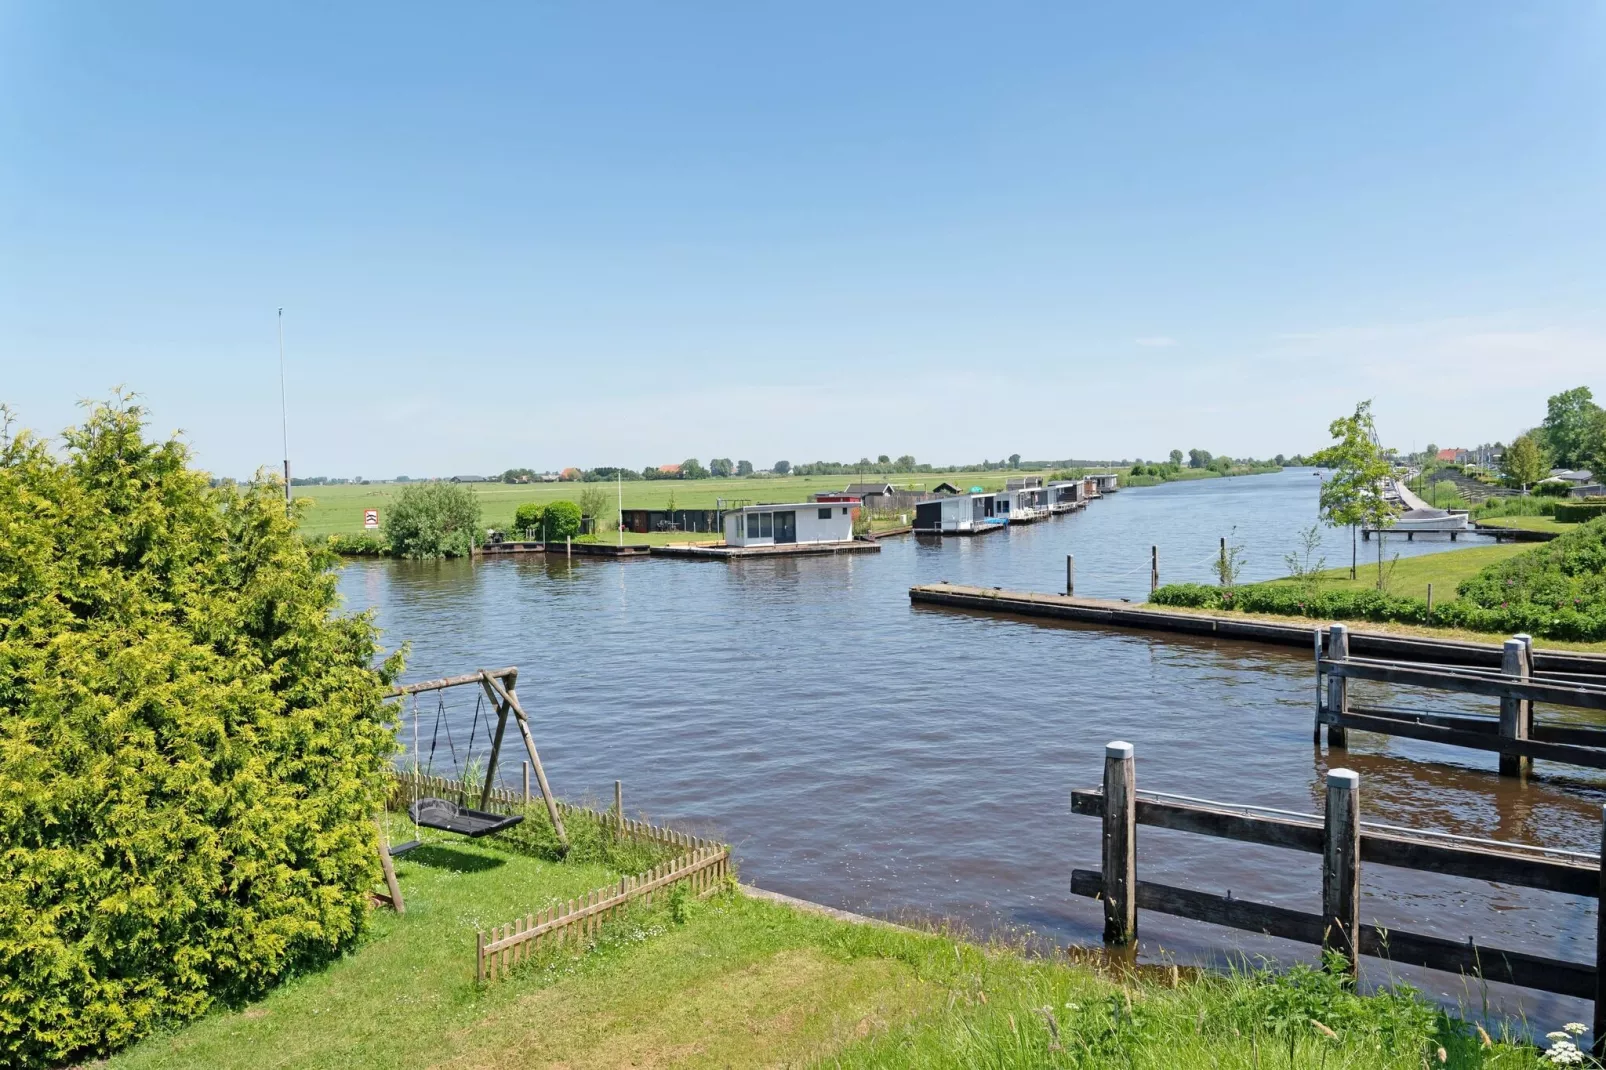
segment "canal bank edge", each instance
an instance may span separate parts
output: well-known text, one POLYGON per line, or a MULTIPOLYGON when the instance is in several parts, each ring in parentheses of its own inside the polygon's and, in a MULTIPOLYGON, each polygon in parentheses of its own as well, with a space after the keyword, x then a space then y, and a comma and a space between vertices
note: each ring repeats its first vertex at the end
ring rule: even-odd
MULTIPOLYGON (((1117 601, 941 583, 911 587, 911 603, 1160 632, 1169 632, 1290 647, 1312 650, 1314 633, 1331 623, 1312 619, 1307 625, 1164 610, 1117 601)), ((1503 649, 1496 644, 1351 630, 1351 652, 1394 659, 1499 668, 1503 649)), ((1606 656, 1535 648, 1534 669, 1606 676, 1606 656)))

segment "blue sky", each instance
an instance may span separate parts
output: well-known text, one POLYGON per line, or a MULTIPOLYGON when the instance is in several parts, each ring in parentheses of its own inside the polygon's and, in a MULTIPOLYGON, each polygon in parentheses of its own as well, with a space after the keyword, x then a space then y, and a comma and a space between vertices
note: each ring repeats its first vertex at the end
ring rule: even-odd
POLYGON ((1157 456, 1174 447, 1260 455, 1319 446, 1328 419, 1373 396, 1386 440, 1403 447, 1508 438, 1540 417, 1547 394, 1582 382, 1606 389, 1606 6, 1598 3, 906 4, 303 5, 11 3, 0 13, 0 395, 28 425, 52 432, 76 418, 75 403, 122 383, 145 394, 159 432, 182 428, 206 466, 238 476, 280 459, 275 308, 285 307, 292 459, 298 473, 382 476, 737 457, 759 463, 906 453, 938 463, 1004 456, 1157 456))

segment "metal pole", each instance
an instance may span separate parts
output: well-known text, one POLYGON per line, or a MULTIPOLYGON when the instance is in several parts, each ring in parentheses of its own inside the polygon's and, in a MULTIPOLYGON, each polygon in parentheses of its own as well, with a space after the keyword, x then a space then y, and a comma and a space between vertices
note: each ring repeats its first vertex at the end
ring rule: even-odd
POLYGON ((277 314, 278 339, 281 387, 281 409, 285 500, 289 511, 292 498, 290 462, 288 456, 287 405, 283 328, 283 310, 281 306, 277 314))
POLYGON ((617 525, 618 535, 618 544, 621 548, 623 544, 622 509, 622 473, 616 470, 616 486, 618 494, 618 521, 617 525))

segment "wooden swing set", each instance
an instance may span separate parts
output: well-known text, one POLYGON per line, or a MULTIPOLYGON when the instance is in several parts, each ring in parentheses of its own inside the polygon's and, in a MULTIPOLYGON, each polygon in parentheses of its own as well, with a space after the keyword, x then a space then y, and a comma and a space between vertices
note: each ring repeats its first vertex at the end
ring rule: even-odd
MULTIPOLYGON (((523 814, 492 813, 487 807, 496 776, 510 714, 517 725, 555 833, 564 850, 570 847, 558 804, 552 792, 532 736, 528 717, 516 696, 517 667, 503 667, 394 687, 390 696, 404 699, 412 695, 412 723, 411 776, 414 787, 409 813, 416 830, 430 828, 476 838, 500 832, 523 821, 523 814), (418 696, 430 692, 441 694, 431 735, 428 763, 432 770, 434 754, 443 728, 455 764, 457 757, 446 716, 444 692, 451 687, 481 685, 464 763, 470 762, 483 706, 488 701, 496 716, 494 734, 486 723, 490 746, 477 808, 470 808, 460 802, 421 795, 420 786, 424 773, 420 768, 420 712, 418 696)), ((422 845, 419 837, 393 847, 388 847, 382 821, 375 820, 379 828, 379 852, 390 904, 399 914, 405 911, 392 860, 422 845)))

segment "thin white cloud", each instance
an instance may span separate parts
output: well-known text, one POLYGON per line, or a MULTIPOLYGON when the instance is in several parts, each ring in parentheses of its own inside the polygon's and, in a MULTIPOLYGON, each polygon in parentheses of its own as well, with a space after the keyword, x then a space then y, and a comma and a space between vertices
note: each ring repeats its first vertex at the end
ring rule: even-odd
POLYGON ((1135 344, 1146 347, 1161 348, 1171 347, 1178 344, 1176 339, 1169 336, 1159 335, 1155 336, 1145 336, 1134 339, 1135 344))

